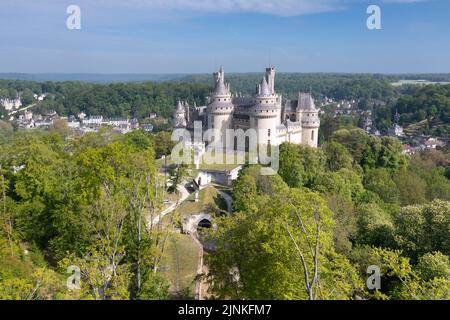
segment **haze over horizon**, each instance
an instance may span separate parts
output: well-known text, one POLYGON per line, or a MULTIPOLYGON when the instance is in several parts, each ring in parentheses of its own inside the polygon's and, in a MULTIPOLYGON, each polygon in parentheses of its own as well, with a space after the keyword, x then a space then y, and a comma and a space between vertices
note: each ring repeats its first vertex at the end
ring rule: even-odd
POLYGON ((270 64, 276 66, 279 72, 390 73, 449 73, 450 33, 450 2, 446 0, 386 0, 382 1, 330 0, 271 0, 267 1, 245 0, 200 1, 186 0, 134 0, 124 3, 117 0, 100 0, 95 2, 84 0, 67 1, 43 0, 38 2, 3 0, 0 15, 0 73, 117 74, 198 74, 211 73, 223 64, 227 73, 261 72, 270 64), (369 4, 378 4, 381 8, 382 30, 368 30, 366 26, 367 15, 366 10, 369 4), (66 29, 67 7, 76 3, 81 9, 81 30, 66 29))

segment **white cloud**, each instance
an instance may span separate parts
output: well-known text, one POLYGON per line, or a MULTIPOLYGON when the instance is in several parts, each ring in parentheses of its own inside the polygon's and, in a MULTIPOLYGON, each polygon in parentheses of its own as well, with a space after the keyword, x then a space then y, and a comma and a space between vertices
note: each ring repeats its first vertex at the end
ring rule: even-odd
POLYGON ((252 12, 276 15, 285 16, 291 16, 317 13, 333 11, 341 9, 345 7, 346 0, 129 0, 126 5, 139 5, 153 8, 157 10, 185 11, 192 12, 215 12, 219 13, 242 12, 252 12))
MULTIPOLYGON (((362 0, 130 0, 126 1, 129 5, 139 5, 151 7, 155 9, 172 10, 172 11, 211 12, 225 13, 232 12, 253 12, 285 16, 291 16, 334 11, 342 9, 362 0)), ((434 0, 381 0, 386 3, 409 3, 430 1, 434 0)), ((366 0, 367 3, 371 2, 366 0)))
POLYGON ((413 3, 420 2, 433 1, 431 0, 385 0, 382 2, 391 3, 413 3))
MULTIPOLYGON (((142 8, 151 9, 151 14, 182 13, 225 13, 248 12, 258 13, 282 16, 293 16, 336 11, 348 8, 357 3, 364 2, 368 4, 379 3, 403 3, 405 4, 437 0, 327 0, 125 0, 75 0, 70 1, 81 6, 89 5, 98 8, 126 7, 127 8, 142 8)), ((50 7, 57 8, 61 6, 61 0, 44 0, 33 2, 26 0, 6 0, 7 2, 1 6, 26 7, 33 6, 37 8, 46 9, 50 7)))

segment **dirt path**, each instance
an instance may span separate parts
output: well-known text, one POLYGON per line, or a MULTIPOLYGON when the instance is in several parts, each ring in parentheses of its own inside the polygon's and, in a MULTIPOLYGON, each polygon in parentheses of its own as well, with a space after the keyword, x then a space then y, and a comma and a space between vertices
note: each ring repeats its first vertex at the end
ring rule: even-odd
POLYGON ((151 222, 152 225, 158 224, 161 219, 166 215, 172 212, 188 198, 190 194, 184 186, 184 184, 181 184, 177 186, 177 190, 181 193, 181 195, 179 199, 176 203, 174 203, 164 210, 157 216, 151 222))

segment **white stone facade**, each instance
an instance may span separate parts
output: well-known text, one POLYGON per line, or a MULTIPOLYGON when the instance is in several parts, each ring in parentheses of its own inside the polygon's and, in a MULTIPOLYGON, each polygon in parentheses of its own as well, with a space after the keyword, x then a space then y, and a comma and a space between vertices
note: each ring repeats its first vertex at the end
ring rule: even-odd
POLYGON ((191 110, 186 102, 179 102, 175 108, 172 122, 175 128, 191 128, 194 121, 203 120, 204 128, 217 130, 218 137, 213 137, 225 147, 226 142, 234 139, 233 148, 239 150, 243 149, 247 150, 251 137, 246 137, 245 146, 238 145, 236 137, 226 135, 231 128, 236 135, 236 130, 240 129, 247 133, 253 128, 259 145, 278 145, 285 142, 308 145, 317 149, 318 143, 318 136, 320 124, 319 112, 310 93, 299 93, 298 100, 285 99, 275 91, 275 68, 267 68, 261 83, 257 85, 255 94, 250 97, 244 97, 232 95, 229 84, 225 83, 223 67, 214 74, 214 90, 209 98, 206 107, 195 107, 191 110))

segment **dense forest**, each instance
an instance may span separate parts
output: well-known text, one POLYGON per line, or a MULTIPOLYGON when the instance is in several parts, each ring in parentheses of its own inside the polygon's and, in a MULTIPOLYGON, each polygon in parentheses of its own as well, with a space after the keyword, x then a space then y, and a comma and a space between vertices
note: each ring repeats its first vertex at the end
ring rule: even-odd
MULTIPOLYGON (((48 97, 34 109, 38 112, 53 110, 62 115, 74 115, 83 110, 87 115, 101 114, 108 117, 130 116, 141 119, 152 113, 168 118, 177 99, 187 100, 192 104, 204 105, 206 98, 212 89, 212 79, 210 75, 193 75, 169 82, 125 83, 99 84, 76 82, 39 82, 15 80, 0 80, 0 98, 14 99, 20 93, 25 105, 33 103, 33 94, 50 93, 48 97)), ((325 96, 336 99, 360 99, 389 101, 397 95, 395 90, 385 78, 376 75, 314 74, 279 74, 277 78, 276 87, 279 92, 293 99, 297 97, 299 91, 306 92, 311 91, 315 97, 320 98, 325 96)), ((262 74, 229 74, 226 79, 231 85, 233 93, 254 94, 256 84, 260 82, 262 74)))
MULTIPOLYGON (((217 229, 211 229, 209 236, 217 245, 216 251, 207 257, 209 272, 206 276, 212 298, 241 299, 450 299, 450 241, 450 153, 433 150, 408 158, 403 155, 400 142, 393 138, 368 136, 361 129, 337 129, 320 149, 283 143, 280 149, 280 168, 276 176, 260 176, 258 165, 246 166, 233 186, 234 214, 228 215, 216 214, 217 229), (366 288, 367 268, 372 265, 380 267, 382 278, 380 291, 366 288)), ((137 131, 122 136, 106 131, 75 137, 66 136, 55 128, 48 131, 14 131, 7 123, 1 122, 0 131, 0 299, 169 299, 168 281, 158 272, 167 237, 178 218, 175 214, 163 225, 150 223, 160 211, 166 190, 163 177, 158 174, 155 158, 172 150, 168 133, 149 134, 137 131), (67 268, 73 265, 81 268, 81 290, 69 291, 66 285, 67 268)))
MULTIPOLYGON (((100 84, 77 82, 39 82, 16 80, 0 80, 0 98, 14 99, 20 94, 23 105, 37 104, 33 109, 36 113, 44 114, 49 111, 55 111, 61 116, 75 115, 82 111, 89 115, 102 115, 109 118, 122 117, 130 117, 142 120, 154 113, 163 118, 169 118, 177 99, 187 100, 192 104, 204 105, 207 97, 211 90, 211 75, 190 75, 168 82, 122 83, 100 84), (42 101, 36 102, 32 94, 48 93, 48 96, 42 101)), ((340 74, 294 74, 282 73, 277 76, 276 88, 285 96, 295 99, 299 91, 307 92, 311 91, 317 100, 326 97, 338 100, 356 100, 358 108, 362 110, 373 110, 375 124, 384 134, 391 125, 396 112, 400 112, 400 125, 407 126, 418 123, 417 129, 413 127, 414 133, 423 134, 430 134, 447 137, 450 131, 448 123, 450 118, 450 85, 435 85, 421 86, 413 85, 393 86, 389 83, 400 76, 340 74)), ((233 93, 252 94, 262 75, 261 74, 228 74, 227 79, 232 85, 233 93)), ((6 113, 4 109, 0 107, 0 113, 6 113)))
POLYGON ((15 98, 18 92, 21 93, 23 105, 27 105, 33 102, 33 94, 48 93, 48 97, 37 105, 33 110, 38 113, 45 113, 49 111, 55 111, 61 116, 75 115, 82 111, 89 115, 101 115, 112 118, 117 117, 131 117, 140 119, 148 117, 152 112, 167 118, 171 116, 173 107, 179 98, 200 104, 205 104, 205 98, 212 89, 207 85, 179 83, 150 83, 110 84, 105 85, 77 82, 49 82, 41 83, 28 81, 0 80, 0 98, 15 98))
POLYGON ((162 202, 164 181, 157 175, 154 161, 157 137, 138 132, 123 136, 105 132, 66 140, 58 131, 42 132, 12 132, 11 128, 2 125, 0 148, 0 212, 0 299, 145 299, 166 298, 168 282, 160 276, 157 270, 168 231, 160 226, 151 226, 148 221, 157 215, 162 202), (66 269, 73 265, 81 269, 83 286, 79 292, 68 291, 66 269))
MULTIPOLYGON (((339 100, 342 99, 388 99, 394 96, 394 89, 383 75, 347 74, 299 74, 279 73, 276 79, 276 89, 283 94, 292 99, 297 98, 299 92, 311 92, 317 98, 325 96, 339 100)), ((262 74, 254 73, 250 74, 227 74, 226 79, 231 85, 233 91, 245 94, 254 94, 256 85, 262 80, 262 74)), ((210 84, 211 82, 211 77, 206 75, 191 75, 178 80, 180 82, 210 84)))
POLYGON ((217 252, 209 257, 210 280, 218 298, 255 299, 450 299, 450 244, 449 240, 450 216, 450 185, 449 176, 450 154, 432 150, 409 159, 402 155, 400 142, 392 138, 377 138, 368 136, 360 129, 336 131, 328 143, 318 150, 303 146, 283 144, 280 151, 280 169, 277 176, 261 176, 257 167, 251 165, 242 171, 234 187, 235 214, 221 219, 211 237, 218 241, 217 252), (382 276, 380 290, 368 290, 365 281, 368 277, 368 266, 379 266, 382 276), (229 270, 239 270, 238 277, 231 275, 229 270))
POLYGON ((450 85, 432 85, 434 86, 414 87, 403 88, 407 93, 403 94, 395 101, 383 107, 375 108, 375 117, 378 127, 385 128, 390 125, 394 116, 397 111, 400 115, 399 123, 405 127, 414 124, 418 124, 415 133, 422 134, 431 134, 442 137, 443 136, 449 138, 450 132, 450 85))

